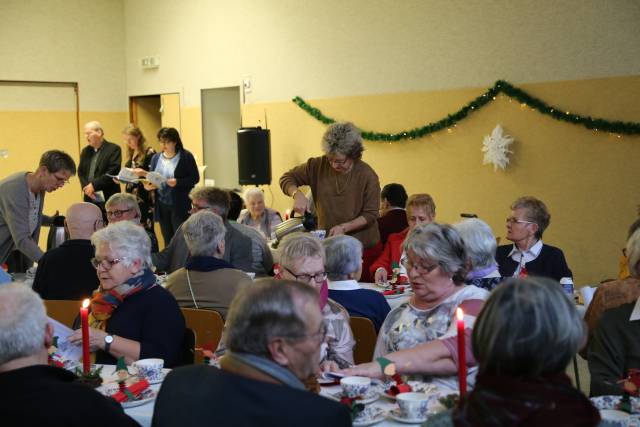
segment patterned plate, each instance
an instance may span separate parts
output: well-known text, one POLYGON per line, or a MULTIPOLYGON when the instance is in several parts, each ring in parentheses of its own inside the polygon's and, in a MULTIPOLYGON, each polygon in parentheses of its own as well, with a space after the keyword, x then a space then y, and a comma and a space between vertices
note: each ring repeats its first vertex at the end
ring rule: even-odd
POLYGON ((387 412, 383 409, 379 407, 375 406, 367 406, 353 421, 353 427, 364 427, 372 425, 382 421, 386 418, 387 412))
MULTIPOLYGON (((617 406, 622 396, 606 395, 608 396, 602 396, 594 397, 590 399, 594 406, 600 410, 609 409, 617 409, 617 406)), ((631 398, 632 408, 632 414, 640 414, 640 398, 633 397, 631 398)))

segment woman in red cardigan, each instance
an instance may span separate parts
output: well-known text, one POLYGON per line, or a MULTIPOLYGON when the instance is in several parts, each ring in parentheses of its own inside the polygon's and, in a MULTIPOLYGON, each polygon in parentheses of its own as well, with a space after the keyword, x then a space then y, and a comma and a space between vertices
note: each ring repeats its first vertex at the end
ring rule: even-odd
POLYGON ((431 196, 425 193, 411 195, 407 201, 406 208, 408 228, 400 232, 390 234, 385 245, 382 253, 369 268, 370 273, 375 279, 375 283, 385 282, 392 274, 392 265, 401 266, 400 260, 402 255, 402 245, 409 231, 413 230, 417 225, 433 222, 436 214, 435 209, 435 204, 431 196))

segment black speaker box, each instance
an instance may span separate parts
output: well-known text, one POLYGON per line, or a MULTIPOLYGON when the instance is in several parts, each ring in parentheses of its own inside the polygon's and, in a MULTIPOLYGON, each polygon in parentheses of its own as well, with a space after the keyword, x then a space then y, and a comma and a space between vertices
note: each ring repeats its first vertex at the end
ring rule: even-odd
POLYGON ((237 132, 238 163, 239 177, 239 183, 242 185, 252 185, 271 184, 271 167, 270 144, 270 130, 258 127, 252 128, 240 128, 237 132))

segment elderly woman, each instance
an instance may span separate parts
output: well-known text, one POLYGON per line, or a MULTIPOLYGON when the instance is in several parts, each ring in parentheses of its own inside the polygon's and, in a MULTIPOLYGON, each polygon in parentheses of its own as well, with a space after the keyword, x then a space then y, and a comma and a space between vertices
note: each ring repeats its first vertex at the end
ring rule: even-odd
POLYGON ((244 199, 247 209, 240 214, 237 222, 254 228, 261 232, 268 240, 274 237, 275 227, 282 222, 282 218, 278 212, 265 206, 264 198, 264 194, 260 188, 251 188, 244 194, 244 199))
MULTIPOLYGON (((377 360, 371 363, 359 365, 345 371, 349 375, 359 375, 381 377, 385 365, 395 363, 398 374, 421 375, 446 389, 457 389, 457 333, 455 317, 457 307, 464 309, 465 328, 470 332, 476 317, 488 295, 488 291, 472 286, 464 286, 467 259, 463 241, 452 226, 433 223, 416 227, 409 235, 403 246, 407 254, 406 267, 414 294, 409 301, 398 306, 389 313, 379 333, 374 356, 377 360)), ((469 384, 473 382, 476 368, 470 367, 469 372, 469 384)), ((474 361, 468 357, 468 364, 473 367, 474 361)))
POLYGON ((394 264, 400 268, 399 273, 406 276, 406 271, 402 265, 401 260, 405 259, 406 255, 403 251, 402 246, 408 233, 418 225, 431 223, 435 220, 436 212, 435 204, 432 198, 429 194, 424 193, 422 194, 414 194, 409 197, 406 204, 406 212, 408 227, 404 230, 400 232, 390 234, 385 245, 382 253, 369 268, 372 275, 376 283, 386 282, 387 278, 392 275, 394 264))
POLYGON ((335 123, 328 128, 323 137, 322 144, 324 155, 310 159, 304 164, 298 166, 285 173, 280 179, 280 185, 283 192, 294 199, 294 210, 301 214, 309 209, 309 201, 299 187, 305 185, 310 186, 320 229, 326 229, 328 236, 349 234, 361 241, 365 249, 372 248, 379 242, 379 233, 377 225, 380 191, 378 176, 368 164, 361 160, 364 149, 360 132, 352 123, 335 123))
MULTIPOLYGON (((96 269, 101 284, 91 300, 91 311, 89 316, 90 330, 90 349, 95 352, 95 363, 115 364, 119 357, 124 357, 127 364, 146 358, 164 358, 165 366, 172 367, 181 362, 180 358, 181 346, 185 330, 184 318, 176 301, 170 293, 156 283, 156 279, 151 269, 150 244, 145 229, 126 220, 95 232, 90 239, 95 247, 95 257, 92 261, 96 269)), ((82 341, 82 330, 77 330, 71 338, 72 342, 78 343, 82 341)))
POLYGON ((584 340, 584 328, 580 317, 570 300, 564 296, 561 287, 549 279, 532 277, 525 279, 510 279, 493 292, 477 319, 473 334, 473 352, 479 364, 476 387, 451 411, 446 411, 431 418, 426 422, 427 427, 465 426, 597 426, 600 420, 599 413, 582 393, 574 388, 564 370, 584 340))
POLYGON ((320 305, 327 329, 326 337, 321 349, 321 366, 327 369, 344 368, 353 364, 353 349, 355 342, 350 326, 348 313, 342 306, 328 298, 327 274, 325 267, 325 251, 319 239, 307 233, 294 233, 285 237, 279 246, 279 264, 276 269, 276 278, 301 281, 313 287, 320 292, 320 305))
POLYGON ((225 236, 226 230, 222 218, 213 212, 205 210, 193 214, 183 223, 182 230, 186 244, 190 254, 185 267, 175 271, 168 276, 165 288, 172 293, 181 307, 208 309, 218 311, 225 319, 229 307, 238 290, 252 283, 250 277, 223 259, 225 250, 225 236))
POLYGON ((464 282, 468 285, 473 285, 490 291, 503 281, 498 269, 495 259, 495 254, 497 245, 495 237, 489 225, 477 218, 470 218, 453 225, 460 235, 464 243, 468 258, 469 271, 464 282))
POLYGON ((190 190, 199 182, 199 172, 193 154, 184 148, 178 131, 174 128, 163 127, 158 132, 157 137, 162 147, 162 152, 154 155, 150 164, 150 170, 159 174, 166 179, 159 188, 147 183, 144 187, 149 190, 156 190, 155 199, 155 219, 159 221, 162 234, 165 244, 169 242, 180 225, 187 219, 191 205, 189 197, 190 190))
MULTIPOLYGON (((142 225, 142 217, 139 203, 134 195, 129 193, 116 193, 109 198, 105 205, 106 214, 109 224, 116 223, 122 221, 130 221, 136 224, 142 225)), ((154 231, 145 227, 145 230, 151 242, 151 252, 154 253, 159 251, 157 238, 154 231)))
POLYGON ((638 313, 640 309, 640 281, 640 230, 636 230, 628 240, 626 250, 629 271, 632 277, 625 280, 605 283, 599 287, 586 315, 587 324, 593 333, 588 346, 588 359, 591 376, 591 394, 595 396, 606 394, 622 394, 622 387, 617 382, 628 375, 630 368, 640 369, 640 325, 638 313))
POLYGON ((511 213, 506 222, 507 233, 506 238, 514 243, 511 245, 504 245, 497 248, 496 257, 501 275, 505 277, 513 276, 522 277, 529 275, 548 277, 558 281, 572 283, 572 273, 568 266, 563 253, 561 249, 545 244, 541 241, 543 233, 550 223, 550 215, 546 206, 542 201, 533 197, 525 196, 517 199, 511 206, 511 213))
POLYGON ((389 304, 381 293, 373 290, 361 288, 358 283, 362 269, 362 244, 356 239, 350 236, 341 235, 332 237, 323 241, 326 255, 325 265, 329 281, 329 297, 343 306, 353 316, 361 316, 371 319, 377 332, 390 310, 389 304))
MULTIPOLYGON (((132 124, 130 124, 122 130, 122 134, 127 147, 128 159, 125 164, 125 168, 131 168, 138 176, 143 177, 150 168, 151 158, 156 154, 154 149, 146 144, 146 139, 140 128, 132 124)), ((153 232, 154 228, 154 203, 152 193, 145 189, 143 184, 139 182, 137 183, 126 183, 125 191, 135 196, 138 203, 141 214, 140 219, 141 224, 149 231, 153 232)))

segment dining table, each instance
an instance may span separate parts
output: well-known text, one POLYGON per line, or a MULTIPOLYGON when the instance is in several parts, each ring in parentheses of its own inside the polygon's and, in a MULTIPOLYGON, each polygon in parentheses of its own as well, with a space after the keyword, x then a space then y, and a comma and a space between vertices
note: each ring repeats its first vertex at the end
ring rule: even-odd
MULTIPOLYGON (((408 284, 404 286, 404 292, 399 294, 385 295, 385 298, 392 310, 393 309, 404 303, 409 301, 410 297, 414 294, 411 292, 411 288, 408 284)), ((373 290, 382 293, 387 289, 380 286, 374 283, 358 282, 361 288, 373 290)))

